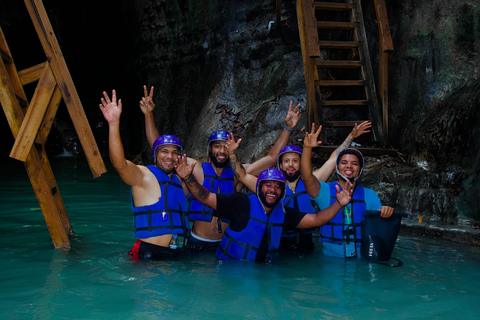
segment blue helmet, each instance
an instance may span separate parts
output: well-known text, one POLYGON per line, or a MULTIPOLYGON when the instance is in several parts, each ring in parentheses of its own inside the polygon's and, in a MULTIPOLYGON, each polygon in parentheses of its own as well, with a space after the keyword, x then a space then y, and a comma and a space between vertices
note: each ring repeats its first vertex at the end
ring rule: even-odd
POLYGON ((181 143, 179 139, 173 135, 162 135, 156 139, 153 145, 152 150, 155 165, 156 163, 156 152, 157 148, 163 145, 172 145, 176 146, 180 148, 180 155, 184 156, 183 155, 183 148, 181 143))
POLYGON ((213 132, 210 137, 208 141, 209 146, 211 142, 214 141, 228 141, 228 136, 231 134, 227 131, 223 130, 218 130, 214 132, 213 132))
POLYGON ((302 149, 294 145, 288 145, 281 149, 281 150, 278 155, 277 160, 277 168, 280 168, 280 160, 282 155, 286 153, 296 153, 300 155, 301 157, 302 153, 302 149))
POLYGON ((210 146, 211 143, 215 141, 223 141, 227 142, 228 140, 228 136, 231 134, 227 131, 223 130, 217 130, 211 134, 208 141, 207 150, 207 154, 209 154, 210 146))
POLYGON ((265 170, 260 173, 257 179, 256 188, 256 193, 258 197, 260 193, 260 192, 259 188, 262 181, 272 180, 275 181, 279 181, 284 184, 283 185, 283 191, 281 197, 282 200, 285 195, 286 180, 284 174, 279 170, 274 168, 270 168, 265 170))
POLYGON ((363 171, 364 165, 365 164, 363 154, 358 150, 354 148, 348 147, 341 151, 338 155, 336 161, 336 173, 341 179, 346 180, 344 181, 350 180, 351 183, 354 183, 361 175, 363 171), (340 173, 338 168, 340 160, 345 154, 351 154, 357 156, 358 159, 361 167, 358 176, 354 178, 350 179, 347 178, 341 174, 340 173))

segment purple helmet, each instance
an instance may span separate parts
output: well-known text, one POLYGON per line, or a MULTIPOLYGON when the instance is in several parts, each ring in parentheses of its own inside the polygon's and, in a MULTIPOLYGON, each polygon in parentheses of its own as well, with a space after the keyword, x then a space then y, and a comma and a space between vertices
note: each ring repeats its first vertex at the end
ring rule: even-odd
POLYGON ((275 181, 279 181, 284 184, 283 185, 283 191, 281 197, 282 200, 285 195, 285 190, 286 180, 284 175, 280 170, 272 168, 264 170, 260 173, 257 179, 256 188, 256 192, 257 196, 259 196, 260 192, 259 188, 262 181, 271 180, 275 181))
POLYGON ((183 150, 182 145, 179 139, 173 135, 162 135, 156 139, 153 145, 152 150, 155 165, 156 163, 156 152, 157 148, 163 145, 172 145, 176 146, 180 148, 180 155, 184 156, 183 155, 183 150))
POLYGON ((210 147, 211 142, 218 141, 228 141, 228 136, 231 134, 227 131, 223 130, 217 130, 210 135, 208 142, 207 149, 207 153, 209 153, 210 147))
POLYGON ((336 174, 342 179, 346 181, 349 180, 339 172, 338 166, 341 159, 345 154, 351 154, 357 156, 358 159, 361 167, 358 176, 351 180, 349 182, 354 183, 361 175, 363 171, 364 165, 365 164, 363 155, 358 149, 348 147, 341 151, 337 157, 336 164, 336 174))
POLYGON ((280 168, 280 160, 282 155, 286 153, 296 153, 300 155, 301 157, 302 153, 302 150, 298 147, 294 145, 288 145, 281 149, 281 150, 278 155, 277 160, 277 168, 280 168))

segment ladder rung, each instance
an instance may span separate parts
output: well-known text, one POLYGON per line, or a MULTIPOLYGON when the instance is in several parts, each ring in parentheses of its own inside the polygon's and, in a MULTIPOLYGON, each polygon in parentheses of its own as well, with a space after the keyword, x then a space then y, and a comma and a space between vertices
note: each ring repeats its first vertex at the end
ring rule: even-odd
POLYGON ((317 21, 317 28, 320 29, 343 29, 348 30, 353 29, 358 26, 358 22, 347 22, 327 21, 317 21))
POLYGON ((314 2, 314 8, 317 10, 321 10, 340 11, 354 9, 355 5, 354 4, 346 3, 341 3, 323 2, 314 2))
POLYGON ((367 105, 368 100, 322 100, 324 101, 320 101, 319 104, 321 106, 354 106, 358 105, 359 106, 363 105, 367 105))
POLYGON ((350 49, 355 48, 360 46, 360 42, 358 41, 319 41, 318 44, 320 47, 324 47, 338 49, 350 49))
POLYGON ((18 74, 22 83, 22 85, 25 85, 35 81, 39 80, 40 77, 42 72, 46 65, 46 62, 39 64, 29 68, 19 71, 18 74))
POLYGON ((355 68, 363 66, 363 61, 359 60, 316 60, 315 63, 317 67, 322 68, 355 68))
POLYGON ((315 85, 318 86, 328 87, 347 86, 363 86, 365 81, 361 80, 315 80, 315 85))
POLYGON ((372 121, 370 120, 358 120, 354 121, 325 121, 322 123, 320 124, 324 127, 353 127, 356 125, 354 124, 359 124, 365 121, 372 121))

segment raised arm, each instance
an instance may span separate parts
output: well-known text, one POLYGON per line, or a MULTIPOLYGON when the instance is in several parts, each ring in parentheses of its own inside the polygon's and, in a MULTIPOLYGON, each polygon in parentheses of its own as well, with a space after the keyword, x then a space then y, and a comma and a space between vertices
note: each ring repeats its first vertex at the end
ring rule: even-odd
POLYGON ((155 141, 160 135, 155 123, 153 111, 154 107, 155 109, 155 105, 153 102, 153 95, 154 89, 153 85, 150 89, 150 93, 148 93, 146 85, 143 86, 144 92, 144 96, 140 101, 140 110, 144 113, 145 119, 145 127, 147 139, 149 144, 150 148, 152 148, 155 141))
POLYGON ((134 186, 139 186, 143 180, 143 172, 138 166, 125 158, 123 145, 121 140, 120 131, 120 118, 122 110, 122 106, 121 99, 119 99, 117 104, 117 99, 115 90, 112 91, 112 101, 106 92, 103 92, 103 98, 101 98, 101 104, 99 105, 102 112, 109 125, 109 152, 110 160, 124 182, 129 185, 134 186))
POLYGON ((320 191, 321 186, 318 180, 312 172, 312 162, 311 164, 312 150, 314 148, 321 144, 321 141, 317 141, 318 136, 321 131, 322 127, 321 125, 317 131, 315 131, 315 125, 316 124, 312 123, 312 128, 311 133, 307 132, 305 137, 300 169, 301 177, 305 186, 306 191, 309 196, 313 198, 317 197, 320 191))
POLYGON ((339 153, 346 148, 351 146, 352 141, 364 133, 370 132, 369 128, 371 128, 371 122, 365 121, 359 125, 355 124, 355 125, 351 132, 344 141, 338 148, 334 150, 328 160, 323 164, 321 168, 313 172, 313 173, 318 180, 326 182, 329 178, 335 169, 336 163, 336 159, 339 153))
POLYGON ((199 202, 208 206, 215 210, 216 210, 217 206, 217 197, 215 193, 211 193, 204 187, 198 183, 193 173, 194 168, 197 162, 194 160, 189 165, 186 154, 182 157, 178 156, 176 161, 175 168, 177 174, 185 183, 187 187, 190 192, 199 202))
POLYGON ((256 193, 256 187, 257 177, 247 172, 238 158, 235 152, 239 145, 242 140, 243 139, 239 139, 236 143, 235 141, 233 133, 228 136, 228 140, 226 144, 226 148, 228 152, 230 161, 230 165, 232 169, 237 180, 244 184, 247 188, 256 193))
POLYGON ((306 214, 297 226, 297 228, 306 229, 312 228, 319 227, 324 225, 333 219, 342 207, 346 205, 351 201, 353 192, 353 186, 349 181, 346 185, 345 189, 341 191, 339 185, 336 185, 336 189, 337 191, 336 196, 337 200, 331 205, 315 214, 306 214))
POLYGON ((277 162, 277 158, 279 153, 281 149, 287 145, 292 131, 298 122, 301 116, 299 109, 301 105, 299 103, 293 110, 293 101, 290 102, 285 122, 284 128, 281 134, 266 156, 258 160, 252 164, 245 164, 244 167, 247 172, 257 177, 263 170, 276 166, 277 162))

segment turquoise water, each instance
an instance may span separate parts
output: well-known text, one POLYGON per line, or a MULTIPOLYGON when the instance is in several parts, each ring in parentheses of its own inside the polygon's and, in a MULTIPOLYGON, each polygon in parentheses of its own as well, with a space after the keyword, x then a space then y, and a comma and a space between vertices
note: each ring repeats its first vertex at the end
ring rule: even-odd
POLYGON ((72 250, 66 255, 54 249, 40 209, 22 163, 11 159, 1 165, 0 204, 0 319, 258 319, 470 319, 479 317, 480 263, 480 248, 463 245, 444 240, 421 238, 401 233, 393 256, 398 257, 406 264, 400 268, 391 268, 358 260, 348 261, 323 256, 318 249, 312 254, 304 256, 283 256, 273 265, 236 262, 219 262, 213 254, 194 255, 177 261, 147 261, 135 262, 126 254, 134 244, 129 198, 129 189, 112 169, 97 180, 93 178, 84 160, 71 158, 50 159, 75 235, 71 240, 72 250))

